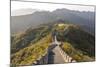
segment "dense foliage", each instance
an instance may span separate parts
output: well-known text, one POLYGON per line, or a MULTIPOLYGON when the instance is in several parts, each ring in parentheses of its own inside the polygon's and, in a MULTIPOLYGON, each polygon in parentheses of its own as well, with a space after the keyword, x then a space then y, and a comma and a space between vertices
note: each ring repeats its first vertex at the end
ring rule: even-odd
POLYGON ((14 53, 18 51, 23 48, 28 47, 26 46, 30 46, 31 41, 33 43, 35 43, 47 35, 50 31, 51 30, 49 26, 48 27, 46 26, 41 26, 39 27, 34 29, 30 28, 28 29, 24 32, 18 33, 11 36, 11 53, 14 53))
POLYGON ((79 27, 80 26, 70 24, 68 25, 66 25, 65 28, 63 28, 60 32, 58 29, 57 33, 58 33, 57 35, 57 39, 60 41, 64 42, 63 46, 62 44, 62 49, 67 53, 72 56, 75 60, 80 61, 90 61, 94 60, 95 54, 95 37, 87 32, 86 32, 79 27))
POLYGON ((33 64, 36 60, 44 54, 45 54, 45 52, 49 51, 47 50, 50 43, 51 43, 51 39, 49 34, 48 36, 47 36, 43 38, 39 41, 36 43, 31 43, 31 46, 27 47, 26 47, 15 53, 11 55, 11 62, 12 64, 21 65, 29 65, 33 64))
POLYGON ((56 34, 56 36, 58 41, 62 42, 62 45, 59 46, 70 56, 75 60, 78 61, 91 61, 95 60, 95 37, 87 32, 86 32, 77 25, 71 24, 60 23, 56 23, 54 24, 45 24, 33 29, 34 28, 30 28, 25 31, 26 32, 20 32, 22 33, 15 34, 11 36, 11 62, 12 64, 21 65, 30 65, 34 63, 34 62, 48 51, 49 44, 52 43, 52 40, 56 34))

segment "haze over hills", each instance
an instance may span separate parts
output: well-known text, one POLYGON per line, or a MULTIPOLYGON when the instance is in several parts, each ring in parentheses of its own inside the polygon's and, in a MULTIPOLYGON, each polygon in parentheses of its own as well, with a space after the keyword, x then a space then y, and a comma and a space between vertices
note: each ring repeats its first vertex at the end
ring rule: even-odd
POLYGON ((83 12, 71 10, 65 9, 56 9, 56 10, 51 12, 47 11, 37 11, 31 14, 16 16, 11 16, 11 33, 14 33, 25 30, 30 27, 35 27, 33 28, 38 27, 36 26, 42 24, 47 23, 54 23, 60 20, 62 20, 64 22, 68 22, 74 24, 80 25, 84 30, 90 33, 94 34, 95 24, 95 12, 87 12, 83 11, 83 12))
POLYGON ((36 9, 32 9, 28 8, 26 9, 21 9, 15 10, 11 12, 11 16, 17 16, 24 15, 31 14, 36 11, 36 9))

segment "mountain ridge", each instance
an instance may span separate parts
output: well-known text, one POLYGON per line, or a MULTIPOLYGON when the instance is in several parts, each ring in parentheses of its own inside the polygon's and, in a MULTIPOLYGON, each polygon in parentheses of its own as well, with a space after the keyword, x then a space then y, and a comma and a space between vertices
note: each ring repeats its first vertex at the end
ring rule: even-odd
POLYGON ((29 27, 33 25, 34 27, 40 24, 47 23, 55 22, 56 21, 60 19, 66 21, 70 21, 70 23, 77 24, 82 26, 84 30, 86 30, 93 33, 91 34, 94 34, 94 29, 95 25, 94 27, 95 21, 95 17, 94 19, 95 15, 94 14, 96 13, 92 12, 82 12, 76 11, 65 9, 59 9, 52 12, 46 11, 39 11, 35 12, 32 14, 21 16, 11 16, 11 26, 12 32, 17 32, 20 30, 18 29, 23 30, 27 29, 27 27, 29 27), (39 20, 36 20, 37 19, 39 20))
POLYGON ((34 28, 30 28, 24 33, 28 34, 26 36, 22 36, 21 38, 16 39, 19 35, 16 36, 15 34, 15 40, 10 41, 14 43, 11 44, 12 48, 20 49, 17 52, 16 49, 14 53, 12 53, 12 51, 14 51, 15 50, 11 50, 12 56, 11 57, 11 63, 14 64, 23 65, 32 64, 36 59, 37 58, 42 54, 41 51, 46 52, 43 50, 47 48, 48 47, 44 45, 48 45, 52 42, 52 38, 53 38, 55 34, 57 36, 57 40, 63 43, 61 44, 63 45, 60 45, 61 48, 73 58, 76 60, 81 62, 81 61, 85 62, 86 61, 91 61, 92 58, 94 61, 95 55, 95 48, 94 44, 95 46, 94 40, 95 42, 94 36, 83 30, 82 30, 80 26, 72 24, 68 24, 60 22, 59 23, 51 24, 52 25, 47 24, 42 25, 39 27, 35 29, 34 28), (27 42, 29 42, 26 40, 30 40, 28 41, 30 42, 23 47, 20 46, 24 43, 25 45, 24 41, 27 42), (35 46, 39 51, 39 53, 37 52, 35 52, 35 46), (32 36, 36 38, 29 39, 32 37, 32 36), (37 56, 36 55, 36 54, 40 54, 37 56), (39 50, 40 48, 42 50, 39 50), (20 42, 21 40, 21 44, 20 42), (15 46, 14 44, 15 42, 15 46), (38 47, 37 45, 38 43, 38 47), (17 42, 19 43, 16 43, 17 42), (32 57, 33 56, 35 57, 32 57))

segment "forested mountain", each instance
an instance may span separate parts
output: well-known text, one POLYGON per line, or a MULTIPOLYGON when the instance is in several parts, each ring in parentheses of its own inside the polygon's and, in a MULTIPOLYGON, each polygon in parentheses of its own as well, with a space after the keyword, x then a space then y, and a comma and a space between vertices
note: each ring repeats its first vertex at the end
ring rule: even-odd
POLYGON ((35 28, 36 26, 42 24, 46 23, 50 23, 55 22, 59 20, 64 20, 62 21, 68 22, 69 20, 70 23, 79 25, 86 31, 90 33, 95 34, 94 32, 95 24, 95 12, 87 12, 83 11, 83 12, 71 10, 65 9, 56 9, 56 10, 51 12, 47 11, 35 11, 34 13, 25 15, 15 16, 11 16, 11 32, 14 33, 25 30, 32 26, 33 27, 35 28))
POLYGON ((82 29, 84 28, 81 28, 81 26, 73 24, 71 24, 67 22, 60 22, 62 21, 58 22, 56 21, 55 23, 47 24, 42 24, 35 28, 33 27, 28 28, 25 32, 21 32, 16 34, 14 34, 10 37, 12 37, 11 44, 11 62, 12 64, 21 65, 30 65, 34 62, 39 58, 39 56, 43 55, 46 51, 46 49, 48 49, 50 45, 51 42, 52 44, 52 39, 54 36, 53 34, 54 32, 57 37, 57 40, 60 42, 62 42, 62 45, 59 46, 68 54, 78 62, 79 61, 94 61, 95 59, 95 36, 94 36, 87 32, 82 29))

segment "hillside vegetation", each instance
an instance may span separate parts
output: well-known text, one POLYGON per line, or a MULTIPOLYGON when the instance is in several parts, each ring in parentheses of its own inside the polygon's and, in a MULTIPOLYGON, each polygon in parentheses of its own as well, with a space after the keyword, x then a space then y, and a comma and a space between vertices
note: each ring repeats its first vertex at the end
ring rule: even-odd
POLYGON ((48 47, 51 42, 51 38, 50 34, 40 40, 36 43, 30 43, 31 46, 27 47, 24 48, 14 54, 11 55, 11 62, 12 64, 21 65, 31 65, 40 57, 45 54, 45 52, 49 51, 48 50, 48 47))
POLYGON ((60 23, 44 24, 43 24, 39 26, 36 28, 32 28, 32 27, 28 29, 24 32, 18 33, 11 36, 11 62, 12 64, 21 65, 31 65, 39 58, 45 54, 48 50, 49 44, 52 43, 52 40, 56 34, 56 36, 58 41, 62 42, 62 44, 60 46, 65 52, 75 60, 78 62, 93 61, 95 60, 95 36, 94 36, 89 33, 84 31, 80 26, 73 24, 68 23, 68 25, 66 21, 66 23, 58 22, 60 23))
POLYGON ((63 45, 61 45, 61 48, 67 53, 71 56, 73 56, 71 57, 77 61, 93 61, 95 58, 95 37, 87 32, 83 31, 79 26, 71 24, 67 25, 65 23, 65 25, 58 27, 60 26, 56 26, 57 34, 57 39, 62 42, 63 42, 63 45))
POLYGON ((25 32, 18 33, 11 36, 11 53, 14 53, 18 51, 23 48, 28 47, 26 46, 30 46, 31 41, 33 43, 39 42, 38 41, 44 37, 49 34, 50 30, 51 30, 49 26, 48 27, 46 26, 41 26, 39 27, 34 29, 32 28, 27 29, 25 32))
POLYGON ((87 55, 86 55, 80 50, 75 49, 72 45, 73 44, 71 44, 67 42, 63 42, 63 45, 61 47, 68 55, 78 62, 83 62, 90 61, 94 61, 94 58, 92 58, 87 55))

